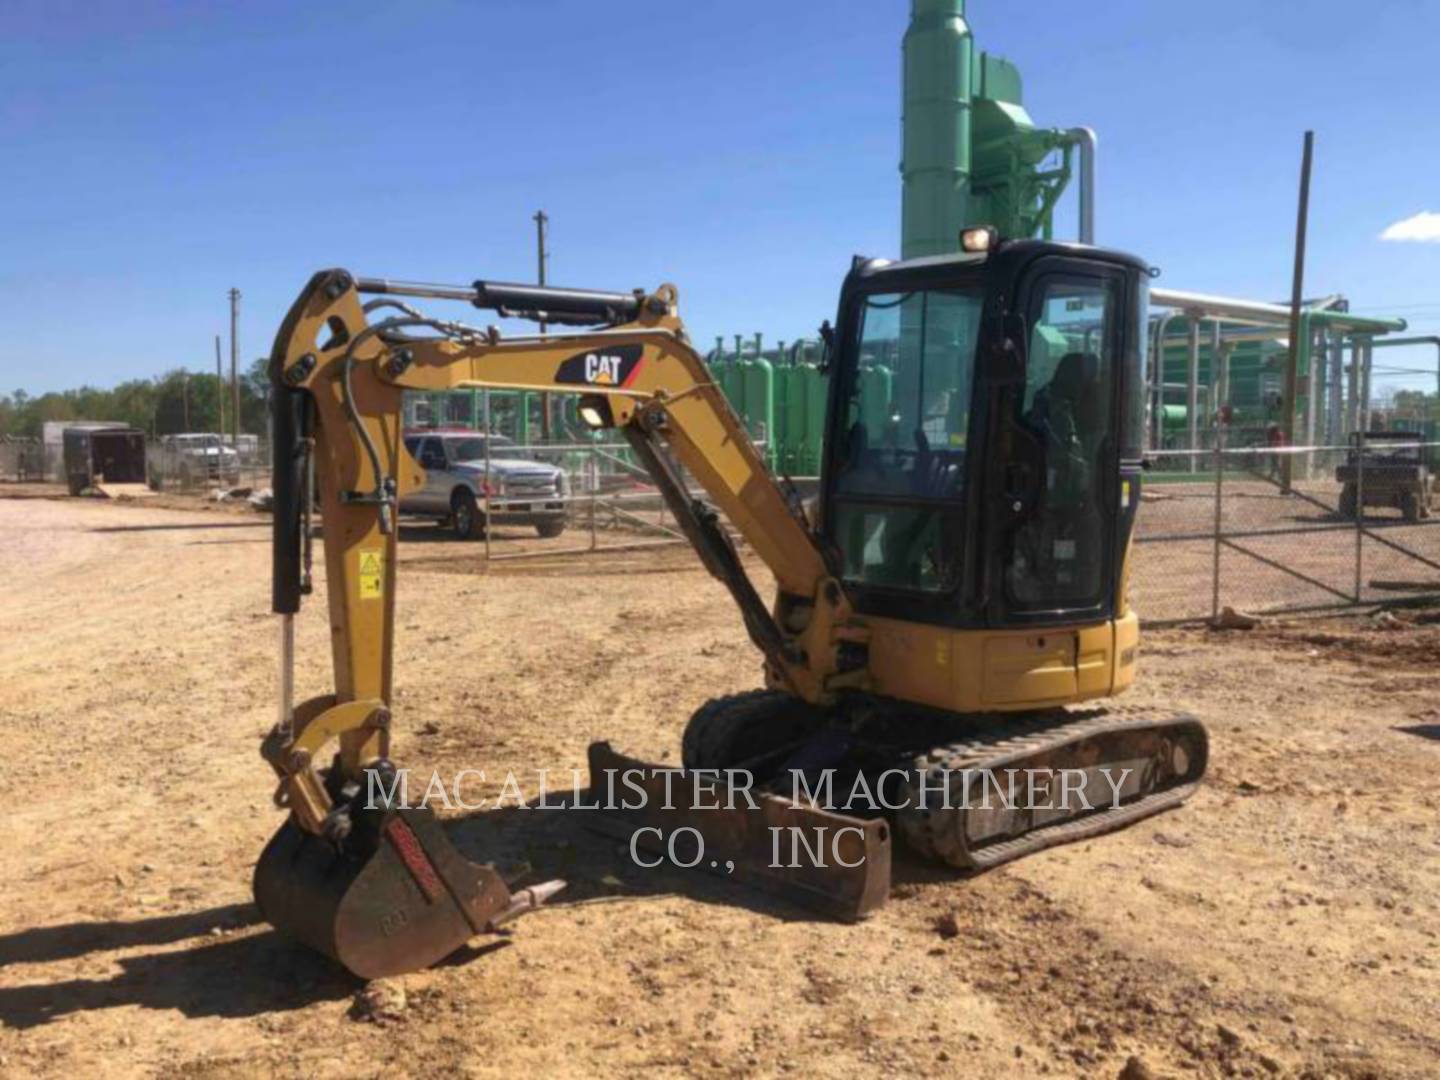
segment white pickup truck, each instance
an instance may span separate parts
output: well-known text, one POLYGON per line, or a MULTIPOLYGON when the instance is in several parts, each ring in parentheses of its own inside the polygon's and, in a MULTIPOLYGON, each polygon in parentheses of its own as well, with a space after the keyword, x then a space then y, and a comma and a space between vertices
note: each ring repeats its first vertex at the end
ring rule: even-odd
POLYGON ((548 464, 517 456, 515 443, 505 437, 470 431, 409 431, 403 436, 406 447, 427 475, 423 487, 401 498, 399 510, 404 514, 431 517, 447 522, 460 538, 483 538, 487 524, 485 509, 488 493, 490 517, 496 525, 512 524, 533 526, 541 537, 558 537, 566 527, 567 480, 563 470, 548 464))
POLYGON ((225 444, 221 435, 212 433, 183 433, 162 436, 150 453, 150 486, 156 490, 178 486, 181 490, 213 483, 223 486, 238 484, 240 460, 237 450, 225 444))

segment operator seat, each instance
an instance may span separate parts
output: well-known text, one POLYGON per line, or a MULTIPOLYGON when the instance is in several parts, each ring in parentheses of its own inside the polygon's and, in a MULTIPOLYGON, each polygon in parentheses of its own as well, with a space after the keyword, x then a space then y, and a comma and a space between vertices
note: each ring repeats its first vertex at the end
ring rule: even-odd
POLYGON ((1096 512, 1101 490, 1095 481, 1102 475, 1098 456, 1109 432, 1099 357, 1089 352, 1070 352, 1061 357, 1048 383, 1036 392, 1025 420, 1042 437, 1045 450, 1044 485, 1036 517, 1019 530, 1012 562, 1012 586, 1019 598, 1036 603, 1062 603, 1097 598, 1103 569, 1104 515, 1096 512))

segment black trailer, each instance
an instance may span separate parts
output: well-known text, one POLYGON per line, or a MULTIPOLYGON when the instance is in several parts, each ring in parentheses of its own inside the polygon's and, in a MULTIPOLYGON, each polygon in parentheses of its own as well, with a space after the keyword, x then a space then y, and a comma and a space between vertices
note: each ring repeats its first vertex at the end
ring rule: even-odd
POLYGON ((131 428, 86 428, 74 427, 65 429, 62 436, 65 471, 70 494, 78 495, 89 488, 110 496, 147 492, 146 448, 144 432, 131 428))

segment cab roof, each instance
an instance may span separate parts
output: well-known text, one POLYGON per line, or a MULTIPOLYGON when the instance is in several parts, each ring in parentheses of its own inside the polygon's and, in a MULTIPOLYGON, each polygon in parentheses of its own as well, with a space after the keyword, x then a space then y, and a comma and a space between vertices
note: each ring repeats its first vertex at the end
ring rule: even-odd
POLYGON ((1146 261, 1130 253, 1113 249, 1068 242, 1027 239, 1023 240, 1002 240, 991 252, 975 253, 958 251, 903 260, 856 257, 852 274, 860 279, 891 273, 980 266, 990 261, 1004 259, 1022 262, 1045 255, 1069 256, 1126 265, 1148 274, 1152 269, 1146 261))

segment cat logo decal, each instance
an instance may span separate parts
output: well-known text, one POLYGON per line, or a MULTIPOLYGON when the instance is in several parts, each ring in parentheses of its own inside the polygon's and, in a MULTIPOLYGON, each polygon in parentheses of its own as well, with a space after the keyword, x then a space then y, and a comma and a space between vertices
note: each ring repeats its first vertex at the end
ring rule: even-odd
POLYGON ((642 366, 643 346, 637 344, 609 347, 578 354, 567 359, 560 365, 556 373, 555 382, 560 384, 604 387, 627 388, 633 383, 642 366))

